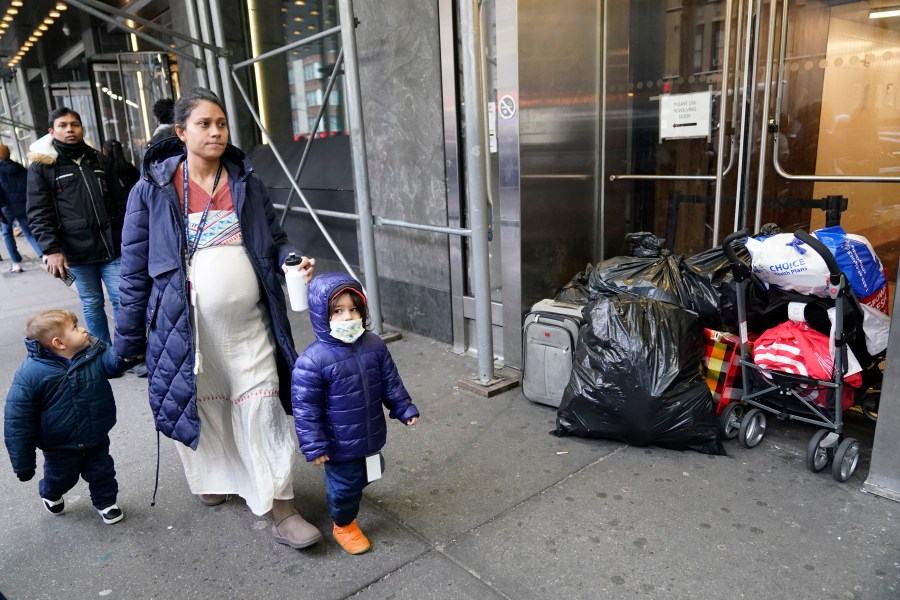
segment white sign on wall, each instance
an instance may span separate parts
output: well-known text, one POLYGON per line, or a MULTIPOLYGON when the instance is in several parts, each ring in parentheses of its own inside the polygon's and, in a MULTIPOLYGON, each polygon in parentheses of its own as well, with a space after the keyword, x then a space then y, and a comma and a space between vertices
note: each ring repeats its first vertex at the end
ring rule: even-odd
POLYGON ((711 91, 680 94, 665 94, 660 97, 660 140, 667 139, 694 138, 706 138, 710 137, 711 91))

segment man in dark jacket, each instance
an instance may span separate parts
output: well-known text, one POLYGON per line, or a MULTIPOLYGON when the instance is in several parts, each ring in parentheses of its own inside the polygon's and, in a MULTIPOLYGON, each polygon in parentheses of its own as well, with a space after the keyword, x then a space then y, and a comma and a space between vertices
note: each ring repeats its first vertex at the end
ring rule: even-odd
POLYGON ((93 148, 84 142, 84 131, 79 114, 65 106, 52 112, 49 119, 49 133, 30 146, 29 157, 32 162, 28 172, 27 213, 29 224, 42 251, 47 270, 55 277, 62 279, 70 272, 74 275, 84 314, 85 324, 91 333, 107 343, 112 343, 105 308, 102 282, 106 287, 115 318, 118 309, 121 233, 126 200, 115 178, 110 176, 108 165, 93 148))
POLYGON ((29 227, 26 215, 27 170, 18 162, 11 160, 9 147, 0 143, 0 229, 12 262, 10 270, 14 272, 23 272, 22 257, 17 248, 13 228, 16 224, 21 230, 24 237, 30 244, 38 257, 42 257, 42 252, 29 227))

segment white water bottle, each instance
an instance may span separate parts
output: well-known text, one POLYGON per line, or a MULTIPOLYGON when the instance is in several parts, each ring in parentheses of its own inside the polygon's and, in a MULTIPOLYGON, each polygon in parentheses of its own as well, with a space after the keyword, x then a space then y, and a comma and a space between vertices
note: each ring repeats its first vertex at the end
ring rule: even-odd
POLYGON ((301 260, 295 253, 290 253, 284 264, 288 268, 285 276, 290 304, 293 311, 303 311, 308 309, 307 274, 304 269, 297 269, 296 266, 300 264, 301 260))

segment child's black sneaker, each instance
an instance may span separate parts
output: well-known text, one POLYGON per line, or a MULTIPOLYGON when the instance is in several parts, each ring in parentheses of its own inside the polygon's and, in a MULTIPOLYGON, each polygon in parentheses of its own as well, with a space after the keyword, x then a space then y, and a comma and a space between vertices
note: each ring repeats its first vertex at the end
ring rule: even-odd
POLYGON ((44 507, 49 512, 57 515, 63 513, 65 508, 64 498, 61 498, 55 501, 50 500, 42 497, 41 499, 44 507))
POLYGON ((114 524, 124 519, 124 512, 115 504, 114 504, 102 510, 97 510, 105 525, 106 524, 114 524))

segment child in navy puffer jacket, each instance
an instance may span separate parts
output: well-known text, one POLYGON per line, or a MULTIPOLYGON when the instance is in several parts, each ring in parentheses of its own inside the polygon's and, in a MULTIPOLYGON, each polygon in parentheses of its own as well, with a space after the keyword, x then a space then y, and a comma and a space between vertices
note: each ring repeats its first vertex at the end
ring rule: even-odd
POLYGON ((4 436, 13 469, 20 481, 30 481, 36 473, 36 448, 44 451, 44 476, 38 485, 44 508, 54 514, 63 513, 65 506, 63 496, 78 482, 79 475, 88 481, 92 503, 106 524, 118 523, 125 516, 116 503, 118 489, 108 435, 116 421, 115 399, 108 378, 119 377, 128 365, 108 345, 78 326, 77 317, 69 311, 48 310, 30 317, 26 326, 26 344, 28 355, 16 372, 6 400, 4 436))
POLYGON ((419 413, 405 388, 384 342, 376 335, 365 330, 368 319, 366 300, 359 282, 344 273, 330 273, 313 278, 309 286, 309 311, 316 340, 298 357, 292 373, 292 403, 300 449, 309 463, 324 465, 328 511, 334 523, 333 535, 343 549, 352 554, 362 554, 370 549, 369 541, 359 528, 356 520, 363 489, 368 484, 366 457, 378 454, 386 441, 386 424, 382 404, 389 410, 390 417, 409 425, 417 424, 419 413))

